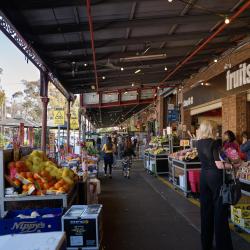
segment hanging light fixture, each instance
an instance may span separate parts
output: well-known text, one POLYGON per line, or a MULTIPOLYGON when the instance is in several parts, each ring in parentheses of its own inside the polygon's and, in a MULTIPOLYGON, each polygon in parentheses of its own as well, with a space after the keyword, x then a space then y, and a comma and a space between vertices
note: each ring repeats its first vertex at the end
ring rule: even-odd
POLYGON ((125 68, 121 67, 121 71, 124 71, 124 69, 125 68))
POLYGON ((227 17, 225 17, 225 22, 224 20, 225 24, 229 24, 230 23, 230 19, 227 17))
POLYGON ((139 69, 134 72, 136 74, 142 71, 140 70, 142 69, 139 69))
POLYGON ((165 66, 164 70, 167 71, 169 69, 165 66))
POLYGON ((215 57, 214 62, 217 63, 218 61, 217 57, 216 59, 215 57))

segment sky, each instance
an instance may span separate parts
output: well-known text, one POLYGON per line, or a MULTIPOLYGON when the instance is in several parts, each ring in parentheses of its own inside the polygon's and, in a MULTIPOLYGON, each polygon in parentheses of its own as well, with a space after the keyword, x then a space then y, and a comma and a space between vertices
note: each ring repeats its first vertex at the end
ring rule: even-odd
POLYGON ((24 54, 4 35, 0 30, 0 66, 3 70, 2 75, 0 75, 0 86, 4 89, 7 96, 9 99, 17 91, 23 90, 23 87, 20 80, 25 80, 29 81, 38 80, 40 76, 39 75, 39 70, 29 61, 27 64, 24 54))

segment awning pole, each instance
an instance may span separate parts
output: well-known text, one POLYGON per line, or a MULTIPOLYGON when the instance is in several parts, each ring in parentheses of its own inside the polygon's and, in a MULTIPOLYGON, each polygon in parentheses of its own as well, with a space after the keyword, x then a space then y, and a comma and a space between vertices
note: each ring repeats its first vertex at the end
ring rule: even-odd
POLYGON ((46 153, 46 142, 47 124, 47 109, 49 101, 48 94, 48 76, 45 72, 41 71, 40 72, 40 93, 42 104, 42 125, 41 144, 41 150, 46 153))
POLYGON ((70 151, 70 121, 71 115, 70 104, 70 100, 68 100, 67 103, 67 153, 71 152, 70 151))

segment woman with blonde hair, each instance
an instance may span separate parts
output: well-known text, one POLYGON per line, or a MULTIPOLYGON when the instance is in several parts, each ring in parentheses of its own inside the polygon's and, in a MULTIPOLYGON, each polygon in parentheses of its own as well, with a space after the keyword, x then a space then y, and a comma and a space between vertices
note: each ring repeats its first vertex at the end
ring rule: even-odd
POLYGON ((231 250, 233 249, 231 237, 228 220, 228 206, 223 204, 220 194, 220 190, 223 183, 223 172, 222 167, 224 162, 220 161, 219 152, 222 146, 220 142, 215 138, 216 136, 217 125, 214 121, 205 120, 200 125, 198 132, 199 141, 197 143, 197 147, 199 158, 201 162, 200 198, 201 208, 200 207, 201 215, 201 234, 202 250, 213 250, 213 238, 215 234, 216 250, 231 250))

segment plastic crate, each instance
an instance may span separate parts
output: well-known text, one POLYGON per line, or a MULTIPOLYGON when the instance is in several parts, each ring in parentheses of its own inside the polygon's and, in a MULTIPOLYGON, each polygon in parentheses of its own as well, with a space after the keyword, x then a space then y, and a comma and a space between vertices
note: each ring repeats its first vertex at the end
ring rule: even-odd
POLYGON ((45 208, 43 209, 31 209, 19 210, 9 211, 3 219, 0 219, 0 235, 13 234, 18 234, 31 233, 42 232, 61 231, 61 219, 63 212, 63 208, 45 208), (17 217, 20 214, 26 215, 30 215, 35 210, 40 216, 33 218, 22 219, 17 217), (55 217, 47 218, 42 218, 42 216, 47 214, 53 214, 55 217))
POLYGON ((193 171, 188 171, 188 178, 191 189, 191 190, 193 193, 197 193, 200 192, 200 170, 191 170, 193 171))

